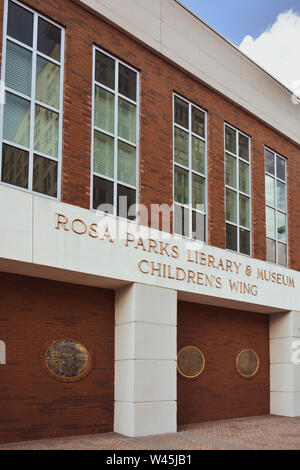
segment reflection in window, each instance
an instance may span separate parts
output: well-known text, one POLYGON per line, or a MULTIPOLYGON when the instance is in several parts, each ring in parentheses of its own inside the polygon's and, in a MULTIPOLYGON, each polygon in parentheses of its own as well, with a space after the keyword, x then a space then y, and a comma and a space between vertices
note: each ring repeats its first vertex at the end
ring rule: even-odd
POLYGON ((49 109, 36 105, 35 110, 35 126, 34 143, 34 147, 35 151, 40 152, 49 156, 58 158, 58 139, 59 119, 59 115, 55 112, 49 110, 49 109))
POLYGON ((34 16, 32 12, 9 0, 8 5, 8 14, 7 35, 15 39, 28 46, 32 47, 33 43, 33 22, 34 16))
POLYGON ((28 188, 28 182, 29 160, 29 153, 25 151, 9 145, 3 144, 2 155, 2 181, 8 184, 20 187, 26 189, 28 188))
POLYGON ((50 23, 44 19, 39 17, 38 24, 38 32, 37 47, 38 51, 56 60, 56 61, 60 61, 61 53, 61 29, 50 23))
POLYGON ((7 29, 4 33, 4 38, 6 42, 5 71, 6 102, 4 108, 3 127, 2 166, 1 182, 6 183, 53 197, 58 198, 57 187, 60 156, 60 136, 59 129, 62 124, 61 82, 62 78, 62 53, 63 29, 44 19, 27 7, 17 4, 11 0, 7 3, 8 13, 7 29), (37 35, 33 35, 34 24, 37 24, 37 35), (47 169, 47 177, 42 170, 46 163, 47 169), (20 170, 16 171, 16 160, 20 165, 20 170))
POLYGON ((30 127, 30 101, 24 99, 11 93, 6 93, 5 97, 4 114, 4 120, 3 135, 4 139, 12 143, 18 144, 24 147, 29 147, 30 127))
POLYGON ((33 181, 33 191, 57 198, 57 162, 40 156, 34 156, 33 181))
POLYGON ((41 57, 37 57, 36 78, 36 100, 40 101, 47 105, 48 105, 57 109, 59 108, 60 82, 60 67, 57 65, 41 57))
POLYGON ((287 195, 286 172, 286 160, 269 149, 265 149, 265 161, 266 167, 265 184, 266 216, 266 257, 267 261, 277 263, 283 266, 287 266, 288 262, 288 258, 287 254, 288 246, 287 221, 287 195))

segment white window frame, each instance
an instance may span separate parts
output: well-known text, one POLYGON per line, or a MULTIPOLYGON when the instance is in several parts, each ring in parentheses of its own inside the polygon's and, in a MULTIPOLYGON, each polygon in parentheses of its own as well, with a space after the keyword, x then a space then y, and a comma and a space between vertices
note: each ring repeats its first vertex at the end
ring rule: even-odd
POLYGON ((180 207, 184 210, 188 210, 189 216, 189 237, 175 232, 175 212, 174 210, 173 223, 173 232, 176 237, 180 237, 188 239, 192 239, 192 218, 193 212, 195 212, 205 216, 205 240, 200 242, 207 244, 208 238, 208 162, 208 146, 207 123, 207 111, 177 93, 173 93, 173 104, 172 102, 173 110, 173 205, 176 205, 180 207), (175 168, 178 167, 188 172, 189 176, 189 204, 184 204, 176 202, 175 197, 175 168), (189 146, 188 153, 189 163, 188 167, 175 162, 175 127, 189 134, 189 146), (193 208, 192 199, 192 174, 199 176, 205 180, 205 211, 198 210, 193 208), (192 168, 192 136, 204 142, 205 146, 205 174, 200 173, 192 168), (189 105, 189 130, 175 123, 175 99, 176 97, 189 105), (205 139, 192 131, 192 109, 193 107, 204 113, 205 117, 205 139))
POLYGON ((62 156, 62 142, 63 136, 62 132, 63 126, 64 96, 64 79, 65 29, 58 24, 52 21, 47 17, 40 14, 33 9, 16 0, 9 0, 12 2, 27 10, 33 14, 33 46, 31 47, 7 35, 8 9, 8 0, 5 0, 4 8, 3 31, 2 63, 1 70, 1 83, 4 87, 3 94, 5 98, 5 91, 31 102, 30 103, 30 142, 28 148, 3 139, 4 107, 3 103, 1 104, 0 123, 0 136, 1 140, 0 157, 0 184, 6 186, 19 190, 31 193, 54 200, 61 200, 61 178, 62 156), (5 86, 6 50, 7 40, 32 52, 32 68, 31 91, 30 97, 10 88, 5 86), (53 111, 59 115, 58 142, 58 158, 47 155, 34 149, 34 132, 35 106, 36 104, 48 110, 53 111), (59 98, 60 108, 59 110, 35 99, 36 83, 36 75, 37 55, 59 66, 60 68, 60 94, 59 98), (11 146, 25 151, 29 153, 29 162, 28 189, 19 187, 8 183, 2 182, 2 154, 3 144, 7 144, 11 146), (56 162, 57 164, 57 197, 55 197, 38 192, 33 191, 33 161, 34 155, 40 156, 56 162), (38 19, 41 18, 55 26, 61 30, 61 53, 60 62, 38 51, 37 46, 38 19))
MULTIPOLYGON (((92 85, 92 104, 91 161, 90 194, 90 209, 95 212, 103 212, 93 208, 93 177, 95 176, 113 183, 114 187, 113 194, 113 214, 105 214, 117 217, 117 195, 118 185, 120 185, 136 191, 136 204, 139 204, 139 175, 140 157, 139 153, 140 143, 139 141, 140 137, 140 72, 106 51, 95 45, 93 47, 93 68, 92 72, 93 76, 92 85), (114 138, 114 176, 113 178, 94 172, 94 134, 95 130, 108 136, 114 138), (95 85, 113 94, 115 98, 114 109, 114 132, 113 134, 94 125, 95 101, 95 85), (136 187, 123 182, 118 179, 118 141, 122 142, 136 148, 136 187), (136 144, 128 141, 118 135, 118 108, 119 98, 120 98, 136 106, 136 144), (115 90, 112 89, 96 81, 95 77, 96 65, 96 52, 98 51, 115 61, 115 90), (125 96, 119 93, 119 68, 120 64, 137 73, 136 93, 137 91, 136 102, 125 96)), ((132 219, 130 222, 134 222, 132 219)))
POLYGON ((233 126, 226 122, 224 124, 224 173, 225 193, 224 197, 225 203, 225 235, 226 233, 226 228, 227 224, 237 227, 237 251, 231 250, 226 247, 226 250, 236 253, 238 253, 244 256, 251 257, 252 255, 252 141, 251 137, 246 134, 233 126), (226 153, 237 159, 237 188, 234 188, 228 185, 226 181, 226 153), (227 188, 237 194, 237 209, 236 216, 237 224, 227 220, 226 215, 226 192, 227 188), (239 169, 239 161, 249 164, 249 195, 240 190, 239 169), (250 228, 240 225, 240 216, 239 197, 240 195, 249 198, 249 218, 250 228), (226 126, 236 131, 236 145, 237 153, 235 154, 231 152, 226 149, 226 126), (240 253, 240 229, 247 230, 250 234, 250 254, 240 253), (248 161, 239 156, 239 135, 242 135, 248 139, 249 139, 249 161, 248 161))
POLYGON ((287 184, 288 186, 287 177, 287 159, 270 148, 265 146, 264 152, 265 166, 265 176, 269 176, 275 180, 275 207, 269 204, 265 200, 265 208, 272 208, 275 212, 275 228, 276 238, 270 237, 266 234, 266 244, 268 239, 275 241, 276 245, 276 259, 275 263, 267 260, 267 262, 275 264, 280 266, 287 267, 289 266, 289 246, 288 215, 288 193, 287 184), (277 228, 278 228, 278 213, 283 213, 286 217, 286 232, 287 242, 279 241, 277 228), (285 185, 286 205, 286 212, 278 208, 277 187, 277 180, 285 185), (275 165, 275 174, 273 175, 267 171, 266 164, 266 151, 270 152, 274 155, 275 165), (287 264, 283 265, 279 263, 278 250, 278 244, 280 243, 286 245, 287 253, 287 264), (284 181, 277 176, 277 157, 285 162, 285 166, 286 180, 284 181))

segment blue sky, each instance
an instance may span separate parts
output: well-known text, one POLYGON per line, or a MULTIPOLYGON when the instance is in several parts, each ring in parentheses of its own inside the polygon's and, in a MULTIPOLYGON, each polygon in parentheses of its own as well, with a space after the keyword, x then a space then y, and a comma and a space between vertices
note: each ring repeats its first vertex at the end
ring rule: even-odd
POLYGON ((259 36, 275 22, 278 15, 279 14, 291 9, 300 15, 300 0, 180 0, 183 4, 225 37, 239 47, 245 35, 251 35, 254 39, 259 36))

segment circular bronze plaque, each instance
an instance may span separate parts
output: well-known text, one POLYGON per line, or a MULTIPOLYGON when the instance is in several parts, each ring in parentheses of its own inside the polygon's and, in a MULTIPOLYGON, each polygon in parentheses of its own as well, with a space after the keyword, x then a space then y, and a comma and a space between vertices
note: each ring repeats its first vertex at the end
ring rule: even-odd
POLYGON ((88 351, 84 345, 77 341, 69 339, 64 339, 52 343, 45 353, 45 360, 47 367, 51 373, 58 377, 73 379, 80 377, 87 371, 90 361, 90 356, 88 351))
POLYGON ((187 346, 179 351, 177 359, 177 369, 181 375, 187 378, 195 378, 199 376, 203 372, 205 365, 205 361, 204 357, 202 353, 198 348, 191 346, 187 346))
POLYGON ((253 351, 249 349, 245 349, 239 353, 237 360, 237 368, 239 373, 244 377, 249 377, 247 378, 254 376, 257 372, 259 368, 259 359, 256 353, 253 351))

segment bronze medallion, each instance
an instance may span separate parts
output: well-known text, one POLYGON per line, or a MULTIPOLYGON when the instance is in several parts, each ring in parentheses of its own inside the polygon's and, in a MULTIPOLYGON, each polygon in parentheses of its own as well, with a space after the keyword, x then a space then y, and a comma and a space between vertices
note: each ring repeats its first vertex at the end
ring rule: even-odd
POLYGON ((179 351, 177 359, 177 369, 181 375, 187 378, 195 378, 199 376, 203 372, 205 365, 205 360, 203 355, 201 351, 197 348, 193 346, 187 346, 179 351))
POLYGON ((254 376, 257 372, 259 368, 259 359, 257 355, 254 351, 249 349, 245 349, 239 353, 236 363, 237 363, 237 369, 240 374, 244 377, 245 377, 249 378, 254 376))
POLYGON ((45 360, 47 367, 51 373, 58 377, 73 379, 80 377, 87 371, 90 363, 90 354, 84 345, 77 341, 70 339, 63 339, 52 343, 45 353, 45 360))

